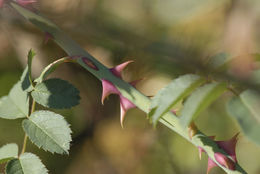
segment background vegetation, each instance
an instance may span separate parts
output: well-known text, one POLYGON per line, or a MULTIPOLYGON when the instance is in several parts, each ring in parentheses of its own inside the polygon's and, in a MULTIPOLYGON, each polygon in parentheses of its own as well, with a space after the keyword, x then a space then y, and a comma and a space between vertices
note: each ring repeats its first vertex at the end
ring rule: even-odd
MULTIPOLYGON (((35 6, 46 16, 57 24, 92 54, 108 67, 112 67, 127 60, 136 61, 128 67, 124 75, 129 81, 141 78, 145 79, 136 87, 148 96, 154 96, 157 91, 179 75, 192 72, 203 73, 201 63, 207 62, 209 57, 220 52, 227 52, 234 56, 249 53, 259 52, 259 45, 260 41, 258 31, 260 20, 259 2, 255 0, 242 1, 206 0, 167 0, 163 1, 155 0, 50 0, 39 0, 35 6)), ((199 161, 197 149, 180 137, 167 129, 159 126, 156 132, 145 118, 145 114, 135 108, 127 113, 124 130, 120 127, 119 118, 119 102, 116 96, 109 97, 104 106, 100 103, 101 93, 101 83, 80 67, 75 65, 62 65, 53 76, 62 78, 71 81, 81 92, 81 104, 71 110, 67 110, 62 113, 70 123, 73 131, 73 141, 70 156, 52 155, 43 151, 32 145, 27 148, 39 155, 52 174, 80 174, 84 173, 93 174, 140 174, 147 173, 156 174, 160 173, 193 174, 205 173, 207 160, 206 155, 199 161)), ((29 49, 33 48, 37 54, 33 67, 34 75, 38 75, 42 68, 52 61, 66 55, 55 43, 51 41, 44 45, 42 33, 9 8, 4 8, 0 13, 0 96, 6 95, 11 87, 19 78, 26 63, 26 56, 29 49)), ((217 135, 216 140, 228 139, 239 131, 235 121, 226 115, 224 103, 230 96, 227 92, 196 120, 198 127, 208 135, 217 135)), ((249 174, 260 174, 260 148, 241 135, 237 148, 237 156, 240 163, 249 174)), ((16 122, 0 119, 0 146, 9 142, 18 142, 22 145, 23 132, 20 128, 20 120, 16 122)), ((230 72, 245 79, 250 76, 248 67, 252 61, 252 57, 244 57, 237 60, 232 66, 230 72)), ((221 173, 221 169, 215 168, 211 173, 221 173)))

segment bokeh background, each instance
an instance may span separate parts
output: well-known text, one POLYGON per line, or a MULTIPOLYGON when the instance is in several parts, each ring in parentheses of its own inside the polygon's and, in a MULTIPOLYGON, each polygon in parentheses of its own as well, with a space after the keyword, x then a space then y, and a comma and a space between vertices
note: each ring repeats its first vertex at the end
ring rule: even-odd
MULTIPOLYGON (((260 21, 260 0, 162 0, 38 0, 35 6, 40 12, 53 21, 84 48, 109 68, 128 60, 135 60, 124 72, 124 80, 129 81, 144 78, 144 80, 138 84, 137 88, 148 96, 153 96, 161 88, 165 86, 173 79, 184 73, 204 73, 200 63, 207 62, 208 58, 220 52, 227 52, 234 56, 242 54, 259 52, 260 37, 259 33, 260 21)), ((207 159, 205 153, 199 161, 198 149, 173 132, 160 125, 155 129, 149 124, 144 113, 137 109, 133 109, 127 113, 125 121, 125 129, 121 128, 119 121, 119 101, 117 96, 110 96, 103 106, 100 101, 101 95, 101 83, 90 74, 75 64, 61 65, 52 76, 68 80, 76 86, 81 92, 81 104, 70 110, 54 110, 65 116, 70 124, 73 131, 73 139, 69 156, 55 155, 40 150, 35 146, 29 143, 28 150, 39 155, 51 174, 196 174, 206 173, 207 159)), ((5 6, 0 12, 0 96, 6 95, 14 83, 18 81, 26 63, 26 56, 30 48, 36 50, 37 55, 33 63, 33 74, 35 78, 48 63, 67 55, 53 41, 43 44, 44 35, 35 27, 25 20, 9 7, 5 6)), ((197 126, 208 135, 216 135, 217 141, 231 138, 235 133, 239 132, 239 128, 235 121, 228 116, 225 110, 225 102, 232 96, 228 92, 202 113, 196 121, 197 126)), ((241 134, 236 149, 239 163, 250 174, 260 174, 260 148, 251 142, 241 134)), ((21 120, 11 121, 0 119, 0 145, 13 142, 18 143, 21 147, 24 133, 21 128, 21 120)), ((231 67, 237 76, 247 77, 252 57, 238 58, 235 64, 231 67)), ((220 174, 225 172, 215 167, 211 173, 220 174)), ((5 167, 1 166, 0 171, 5 167)))

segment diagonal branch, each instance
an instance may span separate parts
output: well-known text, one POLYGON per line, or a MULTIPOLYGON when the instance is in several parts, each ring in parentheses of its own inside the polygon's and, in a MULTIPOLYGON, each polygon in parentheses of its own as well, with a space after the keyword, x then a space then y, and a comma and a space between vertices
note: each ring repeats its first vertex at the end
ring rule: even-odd
MULTIPOLYGON (((148 113, 151 100, 136 89, 131 85, 117 77, 106 67, 87 52, 60 30, 57 26, 47 19, 43 17, 38 13, 32 12, 22 7, 15 3, 10 2, 10 6, 14 8, 14 9, 28 20, 39 28, 44 32, 51 36, 58 45, 66 51, 69 56, 73 57, 77 57, 77 62, 83 67, 99 79, 101 80, 104 79, 110 81, 120 92, 124 97, 128 99, 133 103, 140 109, 147 113, 148 113), (85 60, 89 61, 87 64, 85 60)), ((234 170, 230 170, 222 166, 215 158, 214 153, 222 153, 228 158, 228 154, 216 144, 213 140, 202 133, 199 130, 196 135, 190 139, 188 133, 188 128, 183 128, 177 116, 170 112, 167 112, 160 120, 160 122, 183 137, 192 144, 197 147, 201 147, 216 164, 223 169, 226 173, 231 174, 246 174, 246 173, 237 162, 234 170)))

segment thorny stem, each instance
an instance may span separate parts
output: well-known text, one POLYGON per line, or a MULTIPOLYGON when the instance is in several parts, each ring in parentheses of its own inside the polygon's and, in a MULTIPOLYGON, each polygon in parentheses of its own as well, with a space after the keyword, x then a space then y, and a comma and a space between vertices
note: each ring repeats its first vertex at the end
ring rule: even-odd
MULTIPOLYGON (((69 56, 79 56, 86 57, 96 66, 98 70, 92 68, 86 65, 80 57, 77 60, 78 64, 83 67, 99 79, 101 80, 104 79, 108 80, 115 85, 122 95, 132 102, 140 109, 147 113, 149 112, 149 107, 151 102, 149 98, 145 96, 135 88, 124 81, 118 78, 111 73, 107 67, 106 67, 87 52, 60 30, 57 26, 47 19, 39 15, 38 11, 37 14, 26 9, 20 6, 15 3, 9 3, 16 11, 22 15, 28 20, 45 32, 46 32, 52 35, 55 42, 60 46, 67 52, 69 56)), ((181 124, 178 117, 172 113, 168 111, 160 120, 160 122, 183 137, 188 141, 197 147, 201 147, 216 164, 223 169, 226 173, 231 174, 244 174, 248 173, 242 169, 238 163, 236 163, 236 170, 230 170, 224 167, 219 163, 217 161, 214 156, 215 152, 220 152, 228 157, 228 155, 223 149, 219 148, 215 142, 207 136, 198 130, 196 135, 190 139, 188 133, 188 128, 184 128, 181 124)))

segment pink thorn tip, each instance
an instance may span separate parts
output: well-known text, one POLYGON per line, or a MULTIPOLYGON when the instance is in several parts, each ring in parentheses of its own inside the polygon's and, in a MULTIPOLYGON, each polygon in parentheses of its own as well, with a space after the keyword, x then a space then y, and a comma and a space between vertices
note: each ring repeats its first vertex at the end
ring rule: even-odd
POLYGON ((137 107, 129 100, 121 95, 120 96, 120 121, 122 129, 124 127, 123 124, 126 112, 130 109, 137 107))
POLYGON ((214 156, 217 162, 223 166, 231 170, 235 170, 235 163, 229 158, 225 155, 221 153, 218 153, 218 152, 214 154, 214 156))
POLYGON ((26 6, 30 4, 38 2, 35 0, 17 0, 16 2, 22 6, 26 6))
POLYGON ((235 134, 230 140, 224 141, 216 141, 216 142, 220 148, 222 148, 227 154, 231 156, 231 158, 235 161, 233 162, 237 162, 235 150, 238 139, 238 137, 239 133, 235 134))
POLYGON ((121 72, 122 74, 122 72, 128 64, 132 63, 134 61, 128 61, 126 62, 125 62, 116 66, 115 67, 110 69, 110 70, 113 74, 119 78, 122 78, 121 72))
POLYGON ((210 170, 213 168, 217 166, 217 164, 210 158, 208 158, 208 163, 207 174, 209 174, 210 170))
MULTIPOLYGON (((235 170, 235 164, 237 161, 235 152, 235 148, 237 143, 239 133, 236 133, 230 140, 224 141, 215 141, 217 145, 227 153, 232 159, 232 160, 225 155, 221 153, 218 152, 214 154, 214 156, 217 162, 223 166, 231 170, 235 170)), ((208 159, 208 165, 207 174, 208 174, 211 169, 217 165, 214 161, 209 158, 208 159)), ((214 140, 215 137, 213 136, 209 137, 214 140)), ((203 153, 203 148, 202 151, 203 153)))
POLYGON ((103 105, 104 103, 105 98, 109 96, 111 94, 120 94, 120 93, 117 89, 110 81, 103 79, 102 80, 102 85, 103 89, 101 102, 102 102, 103 105))

